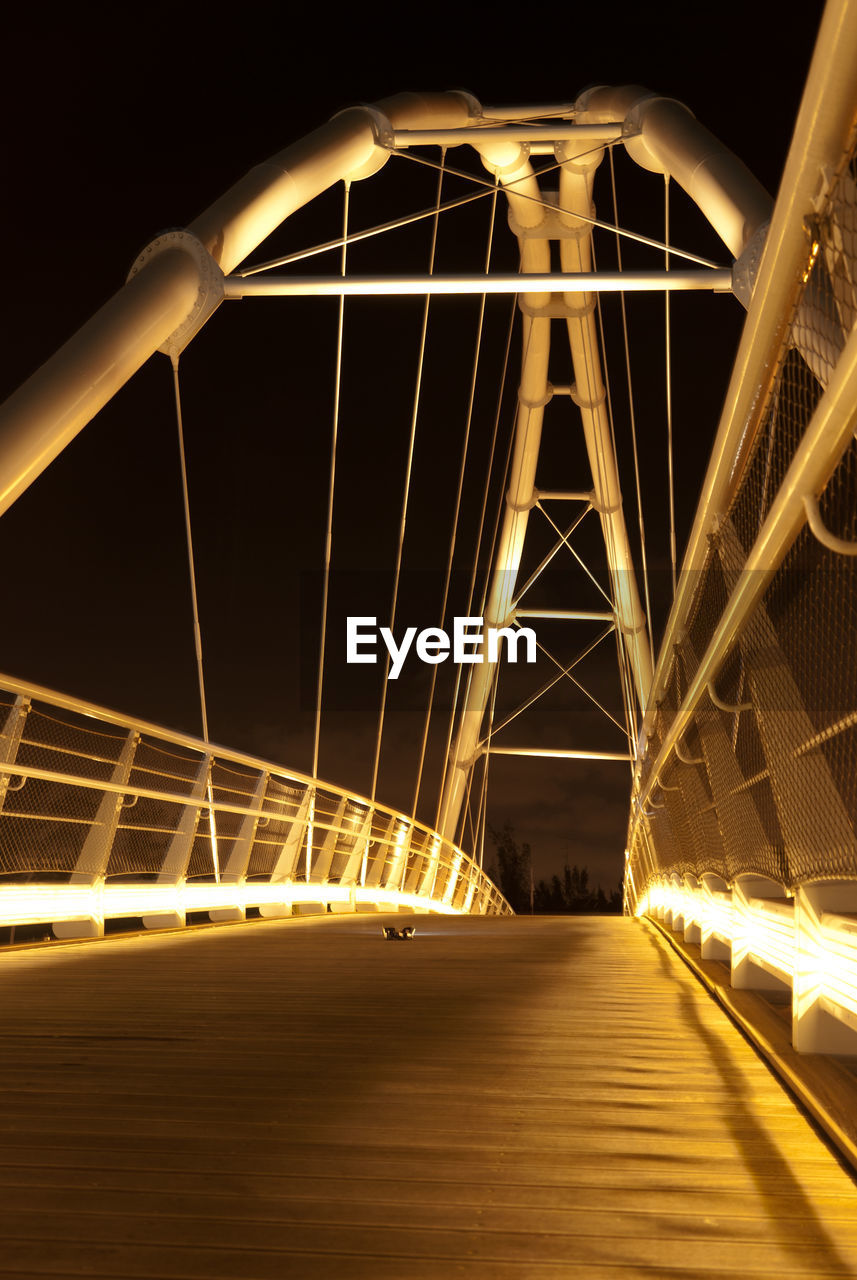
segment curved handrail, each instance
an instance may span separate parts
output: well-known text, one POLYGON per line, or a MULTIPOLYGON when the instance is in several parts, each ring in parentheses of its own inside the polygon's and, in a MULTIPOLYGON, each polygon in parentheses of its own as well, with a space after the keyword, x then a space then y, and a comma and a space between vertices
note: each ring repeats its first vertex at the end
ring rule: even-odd
POLYGON ((511 914, 509 905, 482 870, 464 851, 410 816, 319 779, 37 686, 0 677, 0 688, 10 695, 0 733, 0 823, 12 833, 23 822, 39 835, 27 855, 14 853, 14 840, 0 844, 0 923, 52 921, 62 937, 102 932, 105 916, 137 915, 153 926, 183 922, 188 911, 208 910, 214 919, 235 918, 253 905, 266 914, 283 914, 298 904, 324 904, 336 910, 395 907, 446 912, 511 914), (16 796, 12 777, 36 783, 16 796), (66 883, 45 883, 65 876, 66 883))

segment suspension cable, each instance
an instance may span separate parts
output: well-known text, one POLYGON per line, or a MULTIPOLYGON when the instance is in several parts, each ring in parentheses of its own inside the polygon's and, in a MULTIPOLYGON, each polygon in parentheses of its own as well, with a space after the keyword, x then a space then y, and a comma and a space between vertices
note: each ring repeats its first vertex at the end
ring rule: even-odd
MULTIPOLYGON (((202 646, 190 512, 179 371, 179 354, 172 354, 173 385, 180 461, 184 516, 195 647, 203 740, 207 749, 209 742, 209 732, 205 689, 202 646)), ((216 883, 220 884, 220 872, 210 763, 209 759, 206 787, 213 868, 216 883)))
POLYGON ((560 667, 558 673, 546 681, 528 698, 517 706, 499 725, 495 726, 493 731, 495 735, 524 712, 566 676, 570 677, 572 681, 582 692, 586 692, 584 688, 577 680, 570 676, 571 671, 578 665, 608 636, 615 630, 614 626, 611 622, 602 630, 595 640, 575 656, 571 663, 564 667, 560 667))
MULTIPOLYGON (((458 535, 463 489, 469 446, 480 356, 482 344, 487 297, 484 293, 481 298, 471 375, 465 427, 452 525, 443 591, 439 626, 443 628, 446 616, 454 556, 458 535)), ((422 779, 437 678, 437 665, 432 665, 429 695, 425 718, 412 808, 411 812, 416 816, 422 779)), ((498 186, 495 179, 494 195, 492 201, 485 258, 485 274, 489 271, 492 252, 497 203, 498 186)))
MULTIPOLYGON (((666 366, 665 370, 668 453, 669 499, 670 523, 670 541, 673 597, 675 597, 677 585, 677 557, 675 515, 675 500, 673 454, 673 428, 671 372, 671 319, 669 291, 665 290, 665 336, 666 366)), ((670 176, 667 172, 664 177, 665 270, 670 271, 670 207, 669 202, 670 176)))
MULTIPOLYGON (((664 242, 607 222, 581 212, 568 210, 558 205, 552 204, 543 198, 516 191, 517 197, 543 207, 552 213, 566 214, 593 227, 598 227, 646 246, 663 251, 667 247, 664 242)), ((670 253, 702 266, 721 269, 723 264, 694 253, 671 246, 670 253)), ((492 182, 464 170, 453 169, 447 166, 444 172, 492 190, 492 182)), ((391 154, 431 168, 438 168, 437 161, 405 151, 393 151, 391 154)), ((537 176, 541 177, 561 168, 563 161, 539 168, 537 176)), ((504 185, 509 189, 526 180, 527 174, 519 179, 515 179, 504 185)), ((589 153, 603 149, 603 144, 599 144, 586 152, 581 152, 581 158, 589 153)), ((612 152, 612 142, 607 148, 612 152)))
MULTIPOLYGON (((477 815, 477 837, 479 853, 479 866, 482 870, 484 866, 484 852, 485 830, 487 822, 487 805, 490 753, 497 692, 499 683, 499 664, 494 668, 491 697, 489 707, 489 717, 486 750, 484 756, 484 764, 479 809, 477 815)), ((477 847, 474 843, 474 852, 477 847)))
MULTIPOLYGON (((506 489, 517 432, 517 417, 520 405, 516 404, 515 409, 516 423, 510 435, 508 446, 502 487, 495 517, 488 559, 488 567, 482 587, 479 615, 484 617, 492 578, 491 567, 494 563, 494 559, 500 528, 500 523, 505 503, 506 489)), ((448 770, 453 720, 461 686, 459 667, 459 677, 456 682, 455 698, 450 718, 450 729, 444 773, 442 778, 438 809, 438 820, 448 770)), ((481 546, 482 528, 481 528, 472 570, 468 599, 468 616, 472 611, 472 604, 475 587, 479 550, 481 546)), ((527 329, 522 358, 522 366, 526 361, 534 325, 530 324, 527 329)), ((468 794, 474 771, 472 767, 469 771, 468 794)), ((472 669, 468 676, 468 688, 473 675, 472 669)), ((479 830, 474 835, 474 850, 479 830)), ((529 413, 526 430, 529 430, 529 413)))
MULTIPOLYGON (((427 294, 424 300, 416 378, 414 391, 407 458, 390 617, 390 631, 394 629, 396 616, 414 455, 416 431, 419 414, 431 296, 427 294)), ((388 647, 384 668, 381 701, 377 728, 370 797, 373 806, 376 796, 382 738, 386 711, 388 676, 391 658, 388 647)), ((436 215, 433 223, 429 259, 429 277, 434 273, 445 156, 446 152, 444 147, 441 152, 442 162, 439 168, 436 195, 436 215)))
MULTIPOLYGON (((620 293, 620 302, 624 344, 625 362, 634 466, 636 496, 646 610, 650 638, 653 640, 652 619, 642 494, 638 447, 635 404, 633 389, 626 301, 624 293, 620 293)), ((614 222, 619 223, 617 192, 613 152, 611 148, 609 157, 613 204, 614 222)), ((621 239, 616 236, 616 245, 618 268, 622 271, 622 250, 621 239)))
MULTIPOLYGON (((600 708, 624 733, 630 744, 632 728, 627 701, 625 697, 625 688, 630 672, 630 660, 618 625, 616 629, 620 676, 620 685, 623 695, 623 711, 626 723, 623 727, 604 707, 600 708)), ((589 387, 595 387, 597 374, 601 377, 601 362, 597 346, 597 337, 587 326, 581 333, 584 360, 589 387)), ((611 521, 601 521, 609 564, 615 566, 619 564, 615 531, 611 521)), ((607 492, 604 451, 597 451, 596 461, 600 474, 592 479, 596 482, 596 491, 607 492)), ((611 573, 611 606, 616 614, 616 585, 611 573)), ((615 456, 615 435, 612 417, 608 416, 612 448, 615 456)), ((586 689, 580 686, 596 705, 601 705, 586 689)))
MULTIPOLYGON (((350 245, 389 231, 412 225, 417 222, 437 215, 438 209, 435 205, 426 209, 388 221, 357 232, 350 232, 346 238, 340 237, 273 259, 238 269, 232 274, 245 278, 264 271, 286 265, 339 248, 346 242, 350 245)), ((482 190, 445 201, 439 207, 441 213, 484 199, 491 195, 490 191, 482 190)))
MULTIPOLYGON (((502 370, 499 385, 481 508, 479 524, 468 591, 467 616, 471 615, 480 555, 484 535, 488 501, 495 462, 499 425, 508 372, 512 338, 517 311, 517 299, 513 298, 511 302, 502 370)), ((434 826, 438 827, 449 765, 456 713, 462 684, 462 667, 457 668, 454 692, 450 711, 434 826)), ((506 483, 510 467, 515 435, 514 426, 509 437, 492 538, 487 571, 490 576, 494 548, 498 534, 500 518, 503 508, 506 483)))
MULTIPOLYGON (((560 679, 563 675, 574 684, 604 715, 608 719, 624 734, 627 733, 627 726, 622 724, 584 685, 577 680, 555 655, 551 653, 543 643, 536 638, 536 646, 554 665, 560 672, 560 679)), ((515 622, 516 627, 520 628, 519 623, 515 622)), ((615 630, 611 626, 610 630, 615 630)))
POLYGON ((615 630, 621 692, 625 722, 624 730, 628 744, 631 773, 633 777, 636 757, 637 724, 633 677, 626 646, 618 626, 615 630))
POLYGON ((468 776, 462 812, 457 822, 458 832, 457 839, 453 841, 463 848, 465 842, 466 828, 468 821, 470 825, 471 847, 475 849, 476 845, 476 835, 471 808, 471 795, 475 768, 471 768, 468 772, 468 776))
MULTIPOLYGON (((330 570, 332 550, 333 514, 337 449, 340 413, 344 324, 344 295, 339 298, 334 388, 334 400, 331 439, 331 459, 329 479, 322 593, 321 626, 320 648, 318 668, 312 768, 311 775, 315 781, 318 776, 318 768, 326 639, 330 570)), ((346 265, 350 183, 345 180, 343 204, 343 240, 341 256, 341 275, 346 276, 346 265)), ((310 853, 308 849, 307 860, 307 879, 309 875, 310 853)))
POLYGON ((202 647, 190 514, 180 386, 179 377, 179 355, 172 355, 173 382, 179 449, 186 541, 192 608, 195 647, 203 740, 207 744, 209 740, 207 710, 204 679, 202 647))
MULTIPOLYGON (((575 559, 604 599, 615 610, 615 603, 611 596, 603 587, 577 551, 568 540, 572 532, 577 528, 586 512, 582 513, 565 534, 562 531, 541 503, 536 505, 561 540, 559 545, 565 545, 575 559)), ((529 588, 531 580, 526 584, 529 588)))
MULTIPOLYGON (((584 507, 557 542, 553 545, 530 575, 522 587, 516 591, 513 607, 517 607, 563 546, 570 548, 568 540, 593 508, 591 503, 584 507)), ((535 508, 548 518, 543 504, 540 500, 535 503, 535 508)), ((606 601, 612 605, 608 596, 602 591, 606 601)))

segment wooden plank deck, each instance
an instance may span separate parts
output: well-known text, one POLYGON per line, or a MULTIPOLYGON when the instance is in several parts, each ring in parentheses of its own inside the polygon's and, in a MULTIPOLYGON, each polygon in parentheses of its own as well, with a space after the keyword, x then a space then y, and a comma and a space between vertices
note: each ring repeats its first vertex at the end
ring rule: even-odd
POLYGON ((636 922, 614 918, 454 919, 419 917, 413 943, 383 942, 378 916, 272 922, 8 953, 0 957, 3 1111, 0 1156, 0 1275, 276 1280, 329 1277, 587 1277, 857 1277, 857 1188, 769 1071, 666 944, 636 922))

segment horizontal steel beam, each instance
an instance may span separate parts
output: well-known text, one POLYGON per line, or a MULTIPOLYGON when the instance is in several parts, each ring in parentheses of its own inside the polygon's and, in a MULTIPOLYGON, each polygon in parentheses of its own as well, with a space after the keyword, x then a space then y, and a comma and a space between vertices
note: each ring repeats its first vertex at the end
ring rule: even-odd
POLYGON ((554 620, 614 622, 614 613, 610 611, 597 611, 527 608, 519 608, 515 610, 515 618, 528 618, 554 620))
POLYGON ((543 124, 514 124, 453 128, 449 129, 395 130, 393 136, 393 146, 398 149, 416 145, 438 145, 446 147, 471 144, 478 148, 488 141, 551 142, 578 140, 605 143, 620 141, 623 136, 623 123, 601 123, 577 124, 567 121, 548 121, 543 124))
POLYGON ((368 296, 522 294, 544 292, 565 293, 711 290, 717 292, 732 292, 732 271, 728 268, 664 271, 553 273, 517 273, 482 275, 391 276, 383 277, 335 277, 230 276, 225 279, 225 298, 230 299, 270 296, 368 296))
POLYGON ((627 753, 562 749, 501 747, 493 745, 486 749, 490 755, 507 755, 525 757, 628 762, 634 759, 627 753))
MULTIPOLYGON (((592 503, 594 495, 592 491, 559 491, 537 490, 537 501, 571 501, 592 503)), ((554 386, 552 394, 568 394, 568 390, 554 386)))

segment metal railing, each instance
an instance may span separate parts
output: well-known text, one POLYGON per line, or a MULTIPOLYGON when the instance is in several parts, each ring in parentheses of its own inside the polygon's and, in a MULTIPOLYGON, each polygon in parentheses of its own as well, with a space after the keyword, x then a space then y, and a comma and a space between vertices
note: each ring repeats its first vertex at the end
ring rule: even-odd
POLYGON ((49 921, 57 937, 98 936, 109 918, 141 918, 146 927, 182 925, 191 912, 207 912, 212 920, 242 919, 251 907, 266 917, 325 910, 336 912, 398 908, 447 913, 511 914, 511 908, 482 870, 462 850, 408 816, 324 782, 10 678, 0 677, 0 927, 49 921))
POLYGON ((828 6, 762 261, 640 741, 627 846, 626 903, 629 910, 670 916, 714 958, 730 959, 733 984, 765 986, 769 980, 792 986, 795 1044, 807 1050, 857 1052, 857 951, 847 916, 857 908, 857 463, 857 93, 851 72, 857 44, 857 5, 841 0, 828 6))

